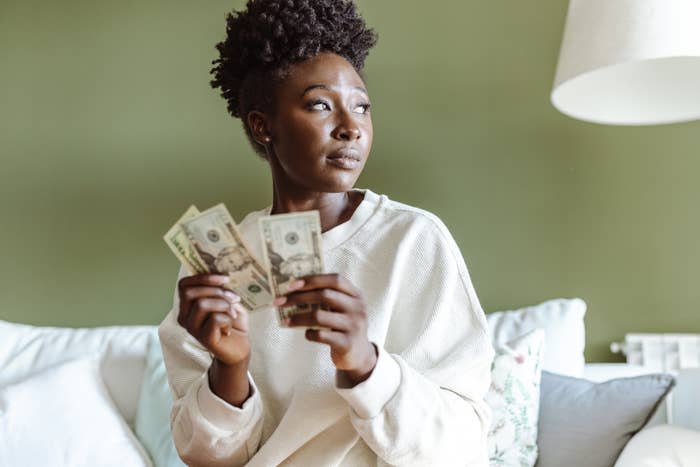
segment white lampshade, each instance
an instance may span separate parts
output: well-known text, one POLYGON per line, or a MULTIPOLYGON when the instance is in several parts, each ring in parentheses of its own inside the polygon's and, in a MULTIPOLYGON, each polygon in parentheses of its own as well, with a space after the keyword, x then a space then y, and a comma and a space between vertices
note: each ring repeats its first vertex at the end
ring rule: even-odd
POLYGON ((577 119, 603 124, 644 125, 679 122, 700 119, 700 0, 570 0, 569 7, 551 99, 554 106, 563 113, 577 119))

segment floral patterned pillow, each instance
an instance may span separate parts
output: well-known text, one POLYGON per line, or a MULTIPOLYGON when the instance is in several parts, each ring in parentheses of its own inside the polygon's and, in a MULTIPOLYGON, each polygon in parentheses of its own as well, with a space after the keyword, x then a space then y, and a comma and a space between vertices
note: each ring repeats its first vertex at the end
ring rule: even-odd
POLYGON ((541 370, 544 351, 544 330, 537 329, 497 347, 491 370, 492 382, 485 399, 492 410, 492 421, 488 435, 489 462, 491 467, 533 467, 537 459, 537 430, 539 406, 541 370))

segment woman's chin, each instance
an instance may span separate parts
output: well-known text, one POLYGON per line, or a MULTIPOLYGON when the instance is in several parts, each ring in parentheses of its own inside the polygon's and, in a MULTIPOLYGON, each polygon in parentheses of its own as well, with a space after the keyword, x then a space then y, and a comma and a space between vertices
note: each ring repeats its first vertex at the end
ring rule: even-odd
POLYGON ((346 192, 352 190, 360 174, 348 171, 340 173, 333 173, 325 174, 326 176, 316 184, 318 186, 318 190, 324 192, 346 192))

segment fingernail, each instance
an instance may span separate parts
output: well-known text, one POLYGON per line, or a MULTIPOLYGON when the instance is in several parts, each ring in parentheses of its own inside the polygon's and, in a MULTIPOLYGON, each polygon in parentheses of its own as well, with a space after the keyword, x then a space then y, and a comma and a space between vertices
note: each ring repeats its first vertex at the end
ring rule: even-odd
POLYGON ((234 302, 240 302, 240 296, 239 296, 233 292, 229 291, 225 291, 224 293, 226 296, 227 297, 234 302))
POLYGON ((232 304, 230 307, 230 312, 231 316, 235 319, 237 318, 237 311, 235 308, 235 304, 232 304))
POLYGON ((282 325, 287 326, 289 326, 291 322, 292 321, 288 318, 284 318, 282 321, 282 325))
POLYGON ((244 305, 243 305, 240 303, 234 303, 232 305, 235 310, 240 313, 244 313, 248 311, 247 310, 244 305))
POLYGON ((283 304, 287 301, 287 297, 286 296, 282 296, 274 299, 273 304, 275 306, 279 306, 283 304))
POLYGON ((222 275, 218 276, 220 281, 223 283, 228 283, 230 281, 230 277, 226 275, 222 275))
POLYGON ((304 280, 295 280, 297 281, 293 282, 289 285, 289 289, 292 290, 296 290, 304 286, 305 282, 304 280))

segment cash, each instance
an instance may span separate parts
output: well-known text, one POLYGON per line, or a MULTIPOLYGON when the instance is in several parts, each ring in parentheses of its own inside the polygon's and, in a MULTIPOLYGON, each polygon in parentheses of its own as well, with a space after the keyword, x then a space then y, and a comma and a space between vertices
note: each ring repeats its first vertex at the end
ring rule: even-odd
MULTIPOLYGON (((288 292, 290 284, 300 277, 315 274, 322 274, 323 266, 321 247, 321 233, 320 220, 318 210, 304 212, 266 216, 259 219, 259 224, 264 261, 267 271, 268 280, 274 296, 282 296, 288 292)), ((284 320, 293 314, 307 312, 317 309, 320 305, 301 305, 297 306, 282 306, 277 308, 280 325, 284 326, 284 320)))
POLYGON ((204 262, 188 239, 186 234, 181 225, 184 222, 193 218, 199 214, 199 210, 194 206, 190 206, 183 216, 168 231, 163 237, 166 243, 179 260, 188 270, 192 274, 200 274, 209 272, 209 270, 204 262))
POLYGON ((232 218, 223 204, 219 204, 195 216, 180 223, 189 241, 205 264, 209 272, 229 275, 230 281, 228 285, 241 299, 241 303, 251 311, 264 306, 269 306, 273 299, 267 278, 266 272, 251 254, 240 234, 232 218))
MULTIPOLYGON (((229 275, 230 281, 228 287, 241 297, 241 303, 251 311, 270 306, 274 297, 285 295, 291 283, 303 276, 323 273, 320 220, 318 211, 313 211, 267 216, 259 220, 260 236, 263 248, 263 267, 250 252, 227 209, 223 204, 219 204, 201 213, 195 206, 191 206, 163 237, 167 245, 191 274, 216 273, 229 275)), ((316 310, 320 305, 278 306, 277 313, 280 325, 285 326, 284 320, 293 314, 316 310)))

